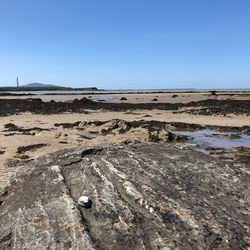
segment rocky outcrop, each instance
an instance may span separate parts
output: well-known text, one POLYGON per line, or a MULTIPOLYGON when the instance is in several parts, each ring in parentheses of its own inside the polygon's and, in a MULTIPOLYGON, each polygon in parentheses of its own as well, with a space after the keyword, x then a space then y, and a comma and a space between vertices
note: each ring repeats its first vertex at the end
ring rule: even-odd
POLYGON ((40 132, 43 131, 49 131, 50 129, 36 127, 28 128, 19 127, 16 125, 12 123, 8 123, 4 125, 5 130, 1 131, 4 132, 16 132, 14 133, 5 134, 5 136, 11 136, 16 134, 29 135, 35 135, 40 132))
POLYGON ((160 144, 138 145, 108 146, 93 148, 68 150, 44 156, 26 165, 12 179, 10 185, 0 197, 0 249, 243 249, 249 247, 249 180, 249 175, 239 172, 220 162, 201 153, 185 149, 183 145, 160 144), (93 205, 89 209, 77 205, 78 198, 83 195, 90 197, 93 205))
POLYGON ((71 102, 58 102, 54 101, 50 102, 45 102, 38 98, 29 98, 27 99, 0 99, 0 106, 3 107, 0 111, 0 116, 4 116, 16 114, 20 114, 22 112, 31 112, 37 114, 56 114, 64 112, 71 112, 86 113, 85 109, 92 109, 96 110, 98 109, 114 111, 122 111, 126 112, 129 110, 151 110, 155 109, 164 110, 178 110, 175 112, 179 112, 196 113, 202 115, 210 115, 215 114, 219 115, 236 114, 241 114, 250 115, 249 105, 250 107, 250 100, 224 100, 210 99, 194 102, 194 101, 187 103, 162 103, 158 102, 142 103, 133 103, 121 102, 123 103, 96 102, 86 98, 83 98, 79 100, 77 99, 71 102), (185 111, 179 109, 189 107, 194 109, 183 110, 185 111))
POLYGON ((177 135, 168 131, 173 127, 165 122, 157 121, 148 121, 144 120, 134 121, 127 121, 119 119, 114 119, 106 121, 98 121, 82 122, 66 123, 54 124, 55 128, 61 126, 64 128, 73 128, 81 131, 80 136, 91 140, 99 137, 98 143, 101 144, 100 136, 102 135, 103 141, 107 141, 118 144, 123 143, 127 144, 129 143, 152 142, 181 142, 186 141, 191 139, 191 137, 181 135, 177 135), (110 136, 107 138, 103 137, 110 136), (84 130, 85 134, 82 132, 84 130))

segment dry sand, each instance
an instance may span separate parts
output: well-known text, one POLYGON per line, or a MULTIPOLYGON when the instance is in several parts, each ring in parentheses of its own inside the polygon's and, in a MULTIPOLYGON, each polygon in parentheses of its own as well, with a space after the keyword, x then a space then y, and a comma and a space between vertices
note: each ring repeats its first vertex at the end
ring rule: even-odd
MULTIPOLYGON (((235 126, 238 127, 250 125, 250 117, 245 115, 237 115, 230 114, 226 116, 214 115, 213 116, 195 115, 186 113, 174 114, 173 111, 157 110, 137 110, 122 112, 113 112, 98 110, 97 112, 88 114, 70 113, 66 113, 50 115, 35 115, 27 112, 19 115, 13 115, 0 118, 0 149, 6 152, 0 156, 0 189, 5 186, 8 181, 11 174, 16 171, 17 167, 11 168, 5 166, 6 160, 12 158, 16 153, 18 147, 33 144, 44 143, 48 145, 37 150, 26 152, 31 158, 35 158, 44 154, 54 152, 61 149, 70 148, 78 146, 87 146, 105 143, 115 140, 111 136, 105 137, 101 137, 91 140, 81 138, 77 129, 64 129, 61 127, 55 127, 54 123, 71 123, 79 121, 105 121, 115 119, 121 119, 129 121, 138 120, 152 120, 170 122, 175 122, 194 123, 204 125, 235 126), (29 128, 36 127, 49 129, 49 131, 42 131, 33 135, 23 135, 17 134, 10 136, 5 136, 11 132, 3 132, 5 123, 13 123, 20 127, 29 128)), ((161 93, 157 94, 113 94, 109 102, 121 102, 121 96, 129 99, 122 102, 140 103, 151 102, 152 98, 157 98, 159 102, 185 102, 197 101, 215 97, 208 96, 208 93, 161 93), (173 94, 177 94, 179 96, 172 99, 173 94)), ((58 101, 68 101, 81 98, 84 96, 72 96, 42 96, 43 101, 49 101, 52 99, 58 101)), ((232 96, 222 95, 215 98, 220 99, 226 99, 231 98, 243 100, 249 99, 249 96, 242 94, 232 96)), ((103 95, 93 95, 91 99, 103 98, 103 95)), ((28 98, 26 97, 0 97, 3 98, 28 98)))
POLYGON ((105 121, 115 119, 121 119, 129 121, 138 120, 153 120, 169 122, 175 122, 194 123, 204 125, 236 126, 238 127, 250 124, 250 117, 241 115, 236 117, 232 115, 228 116, 207 116, 187 114, 186 113, 180 114, 174 114, 170 111, 156 110, 149 111, 145 110, 137 110, 139 111, 127 112, 113 112, 97 111, 96 113, 84 114, 75 113, 48 115, 34 115, 30 113, 26 113, 4 117, 0 118, 0 147, 4 147, 6 151, 4 155, 0 155, 0 164, 2 165, 5 161, 8 158, 15 154, 17 147, 27 145, 41 143, 49 144, 50 146, 36 150, 32 156, 33 157, 46 153, 69 147, 78 145, 78 143, 72 139, 70 144, 61 144, 59 140, 55 138, 55 135, 61 132, 68 135, 68 137, 72 137, 76 133, 80 133, 72 129, 63 129, 54 127, 54 123, 73 123, 79 121, 105 121), (2 132, 4 129, 4 125, 8 123, 13 123, 20 127, 28 128, 37 127, 50 129, 52 131, 44 131, 40 132, 34 136, 28 135, 21 135, 7 136, 5 135, 11 132, 2 132))

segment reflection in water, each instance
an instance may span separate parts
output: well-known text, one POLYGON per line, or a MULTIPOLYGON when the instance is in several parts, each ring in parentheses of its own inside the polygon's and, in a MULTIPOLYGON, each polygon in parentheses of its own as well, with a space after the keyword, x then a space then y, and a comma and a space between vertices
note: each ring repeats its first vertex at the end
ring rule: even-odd
POLYGON ((175 132, 176 134, 192 136, 193 138, 194 139, 190 140, 186 142, 188 143, 196 144, 203 148, 209 147, 220 148, 229 149, 237 147, 250 147, 250 136, 240 133, 225 132, 221 132, 213 130, 207 129, 203 129, 205 130, 193 131, 177 131, 175 132))

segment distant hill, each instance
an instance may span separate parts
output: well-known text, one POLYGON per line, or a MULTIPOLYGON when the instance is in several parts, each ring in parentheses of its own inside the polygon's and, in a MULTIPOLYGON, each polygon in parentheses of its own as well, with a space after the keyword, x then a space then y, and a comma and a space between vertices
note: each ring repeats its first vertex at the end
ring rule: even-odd
POLYGON ((0 87, 0 91, 4 92, 7 91, 55 91, 59 90, 78 91, 95 91, 99 90, 95 87, 78 88, 66 87, 51 84, 33 83, 29 83, 29 84, 18 86, 20 87, 0 87))
POLYGON ((33 83, 28 83, 30 84, 23 85, 19 87, 32 88, 64 88, 64 87, 51 84, 34 83, 33 83))

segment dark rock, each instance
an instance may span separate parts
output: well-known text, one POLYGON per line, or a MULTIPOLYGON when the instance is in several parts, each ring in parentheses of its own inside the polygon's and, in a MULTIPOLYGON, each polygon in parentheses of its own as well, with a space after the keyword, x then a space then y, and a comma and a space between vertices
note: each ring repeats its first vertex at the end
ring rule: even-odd
POLYGON ((237 159, 240 163, 244 163, 247 164, 249 171, 250 169, 249 165, 250 159, 250 148, 244 147, 240 147, 236 149, 236 153, 235 154, 237 159))
POLYGON ((238 134, 234 134, 230 133, 232 134, 226 134, 225 137, 231 139, 238 139, 242 137, 238 134))
POLYGON ((171 98, 177 98, 179 96, 175 94, 171 96, 173 97, 171 98))
POLYGON ((17 153, 20 154, 25 153, 27 151, 33 151, 40 148, 47 146, 48 144, 41 143, 39 144, 34 144, 23 146, 18 147, 17 149, 17 153))
POLYGON ((153 98, 152 101, 158 101, 158 99, 157 98, 153 98))
POLYGON ((19 134, 17 133, 5 133, 4 136, 8 137, 9 136, 13 136, 19 134))
POLYGON ((23 134, 31 134, 32 130, 33 132, 36 131, 38 132, 43 131, 49 131, 49 129, 37 127, 27 128, 19 127, 16 125, 12 123, 8 123, 4 125, 5 130, 2 132, 10 131, 21 132, 23 134))
POLYGON ((68 141, 59 141, 60 144, 68 144, 68 141))
POLYGON ((217 96, 217 95, 216 91, 211 91, 210 94, 212 96, 217 96))
POLYGON ((13 158, 19 159, 22 160, 29 159, 29 156, 22 153, 18 153, 14 155, 13 154, 13 158))
POLYGON ((124 97, 122 97, 121 96, 120 100, 124 101, 128 99, 124 97))
POLYGON ((80 125, 81 121, 76 121, 78 122, 70 123, 55 123, 54 125, 55 127, 59 127, 62 126, 64 128, 73 128, 79 126, 79 123, 80 125))
POLYGON ((55 138, 58 139, 62 136, 62 133, 61 132, 57 132, 55 135, 55 138))
POLYGON ((14 125, 16 124, 10 123, 8 123, 4 125, 4 128, 8 129, 6 130, 9 131, 17 131, 19 129, 18 126, 14 125))
POLYGON ((192 140, 194 138, 191 136, 181 135, 171 132, 169 132, 168 135, 168 141, 171 142, 183 142, 188 140, 192 140))
MULTIPOLYGON (((192 113, 197 112, 197 107, 204 107, 200 112, 205 115, 218 114, 226 115, 234 113, 235 114, 250 114, 250 100, 223 100, 211 99, 203 100, 195 102, 183 103, 161 103, 157 102, 143 103, 130 103, 124 102, 120 103, 116 103, 102 102, 106 100, 104 100, 100 103, 83 97, 80 101, 66 102, 44 102, 40 99, 0 99, 0 106, 5 108, 0 110, 0 116, 5 116, 14 114, 18 114, 22 112, 31 112, 37 114, 56 114, 64 112, 73 112, 84 113, 84 109, 92 109, 96 110, 100 109, 107 110, 124 112, 128 110, 151 110, 155 109, 164 110, 176 110, 187 107, 194 107, 194 109, 190 109, 187 111, 192 113)), ((182 112, 188 112, 186 111, 179 111, 182 112)))
POLYGON ((181 150, 178 145, 174 146, 170 144, 139 144, 131 146, 106 146, 102 148, 95 148, 67 150, 44 156, 25 166, 12 179, 10 185, 0 197, 0 249, 35 249, 60 249, 194 249, 246 249, 249 245, 249 185, 250 177, 209 156, 189 150, 181 150), (78 198, 83 195, 89 196, 93 204, 89 210, 77 204, 78 198))
POLYGON ((23 154, 16 154, 11 157, 13 158, 8 158, 5 163, 6 166, 10 167, 14 167, 28 162, 29 160, 30 162, 29 157, 30 156, 23 154))

